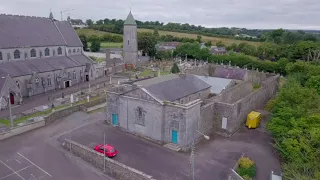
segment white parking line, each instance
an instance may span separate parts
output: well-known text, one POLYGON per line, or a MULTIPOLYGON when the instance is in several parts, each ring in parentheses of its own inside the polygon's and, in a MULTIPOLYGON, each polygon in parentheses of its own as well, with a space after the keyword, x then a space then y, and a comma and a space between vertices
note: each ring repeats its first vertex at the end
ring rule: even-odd
POLYGON ((3 164, 12 171, 14 171, 12 172, 21 178, 21 179, 26 180, 24 178, 19 175, 19 174, 6 164, 2 161, 0 160, 1 163, 3 164))
POLYGON ((18 152, 16 153, 22 157, 35 166, 49 176, 52 177, 49 173, 45 171, 41 168, 28 159, 24 156, 18 152))
POLYGON ((12 175, 17 173, 26 169, 34 165, 30 165, 17 171, 16 172, 16 173, 12 173, 8 175, 1 178, 0 179, 1 180, 12 175))

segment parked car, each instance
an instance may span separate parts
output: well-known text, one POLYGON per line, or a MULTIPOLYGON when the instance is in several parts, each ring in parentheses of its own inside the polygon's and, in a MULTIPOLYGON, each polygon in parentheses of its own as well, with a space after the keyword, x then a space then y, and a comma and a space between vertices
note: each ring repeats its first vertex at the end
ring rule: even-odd
POLYGON ((115 157, 118 153, 118 151, 112 146, 108 144, 104 145, 101 144, 97 145, 96 145, 94 149, 96 151, 100 153, 104 154, 105 151, 105 155, 111 158, 111 157, 115 157))

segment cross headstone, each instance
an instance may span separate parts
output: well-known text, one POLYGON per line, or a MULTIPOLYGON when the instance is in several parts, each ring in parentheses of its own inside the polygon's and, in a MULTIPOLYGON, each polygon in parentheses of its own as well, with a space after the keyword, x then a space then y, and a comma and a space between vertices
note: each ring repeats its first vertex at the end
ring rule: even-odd
POLYGON ((74 101, 74 97, 72 93, 70 96, 70 99, 71 105, 74 101))

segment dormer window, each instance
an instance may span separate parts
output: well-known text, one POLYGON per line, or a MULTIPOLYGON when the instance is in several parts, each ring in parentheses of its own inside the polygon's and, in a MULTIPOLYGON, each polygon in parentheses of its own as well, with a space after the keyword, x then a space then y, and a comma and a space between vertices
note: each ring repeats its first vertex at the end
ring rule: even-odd
POLYGON ((50 56, 50 52, 49 48, 46 48, 45 51, 45 56, 50 56))
POLYGON ((31 57, 36 57, 36 53, 35 49, 33 49, 30 51, 31 57))
POLYGON ((60 46, 58 49, 58 55, 61 55, 62 53, 62 48, 60 46))
POLYGON ((15 50, 14 53, 14 59, 20 59, 20 51, 19 50, 15 50))

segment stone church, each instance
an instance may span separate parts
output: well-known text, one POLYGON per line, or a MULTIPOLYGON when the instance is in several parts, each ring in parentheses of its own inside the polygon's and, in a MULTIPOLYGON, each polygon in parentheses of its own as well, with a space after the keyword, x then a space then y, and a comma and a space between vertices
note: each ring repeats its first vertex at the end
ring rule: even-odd
POLYGON ((1 108, 6 108, 9 102, 14 105, 22 103, 22 97, 27 97, 63 88, 67 88, 79 83, 86 81, 90 81, 95 78, 94 73, 93 61, 83 54, 83 45, 75 31, 69 23, 64 21, 58 21, 54 19, 51 12, 49 18, 29 16, 10 15, 2 14, 0 16, 0 62, 0 104, 1 108))

